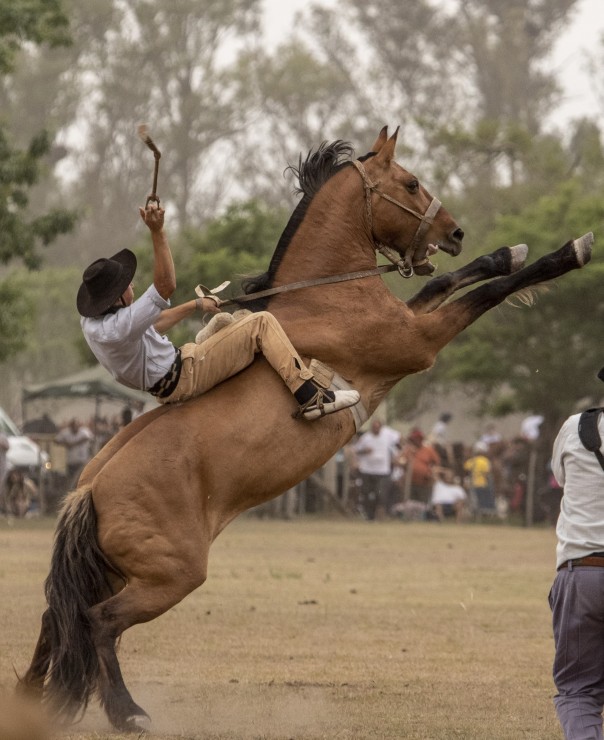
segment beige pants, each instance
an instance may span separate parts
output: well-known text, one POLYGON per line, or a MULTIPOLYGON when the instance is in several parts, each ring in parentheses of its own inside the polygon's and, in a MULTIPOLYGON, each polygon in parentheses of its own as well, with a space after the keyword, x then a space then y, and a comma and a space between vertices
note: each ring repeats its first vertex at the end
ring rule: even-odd
POLYGON ((182 367, 178 385, 171 395, 162 399, 156 399, 161 403, 172 403, 182 401, 202 394, 221 382, 241 371, 252 363, 257 353, 262 353, 268 362, 280 376, 292 394, 307 380, 313 377, 312 373, 307 369, 277 320, 269 312, 257 312, 250 315, 218 331, 200 344, 188 343, 181 347, 182 367), (300 367, 296 367, 295 360, 300 367))

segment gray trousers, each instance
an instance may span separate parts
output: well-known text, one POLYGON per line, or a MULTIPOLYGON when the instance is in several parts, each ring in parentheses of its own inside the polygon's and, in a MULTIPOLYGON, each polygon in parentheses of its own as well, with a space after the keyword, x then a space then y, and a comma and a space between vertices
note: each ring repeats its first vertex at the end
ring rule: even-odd
POLYGON ((549 595, 549 603, 552 610, 555 647, 553 675, 557 691, 554 701, 558 717, 567 740, 602 740, 602 713, 604 702, 604 567, 576 566, 571 569, 562 569, 558 572, 549 595))

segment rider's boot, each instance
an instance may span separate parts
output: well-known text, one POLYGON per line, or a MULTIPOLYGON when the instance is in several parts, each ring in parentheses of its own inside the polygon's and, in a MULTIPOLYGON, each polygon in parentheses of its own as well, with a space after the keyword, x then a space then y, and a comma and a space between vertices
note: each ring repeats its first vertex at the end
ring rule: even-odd
POLYGON ((360 394, 354 390, 341 390, 333 391, 327 390, 317 385, 312 380, 308 380, 293 394, 300 405, 299 409, 295 416, 301 416, 307 420, 315 420, 324 416, 355 405, 360 401, 360 394))

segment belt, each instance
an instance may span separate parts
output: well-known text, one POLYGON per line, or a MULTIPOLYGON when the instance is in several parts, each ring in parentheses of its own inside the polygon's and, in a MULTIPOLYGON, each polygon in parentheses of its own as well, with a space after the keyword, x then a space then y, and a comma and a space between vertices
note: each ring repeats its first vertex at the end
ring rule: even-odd
POLYGON ((559 566, 558 570, 565 568, 570 568, 571 569, 578 566, 604 567, 604 555, 591 555, 567 561, 559 566))
POLYGON ((148 392, 157 397, 161 398, 165 398, 171 395, 177 387, 180 376, 182 363, 181 356, 181 352, 178 347, 176 350, 176 355, 173 363, 165 376, 155 383, 152 387, 148 389, 148 392))

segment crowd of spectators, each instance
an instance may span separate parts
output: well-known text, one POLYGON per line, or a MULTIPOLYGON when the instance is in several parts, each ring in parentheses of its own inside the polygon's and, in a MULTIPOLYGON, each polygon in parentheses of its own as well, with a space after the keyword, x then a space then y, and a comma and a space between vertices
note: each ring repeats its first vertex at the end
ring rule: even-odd
MULTIPOLYGON (((47 451, 54 446, 64 449, 64 461, 52 460, 51 470, 44 482, 45 510, 55 510, 66 493, 76 487, 78 479, 85 465, 116 433, 134 418, 133 409, 125 406, 121 413, 110 418, 99 416, 93 417, 86 423, 75 417, 58 427, 47 414, 23 424, 23 432, 44 445, 47 451)), ((40 482, 30 470, 10 467, 7 462, 8 438, 0 432, 0 514, 10 519, 40 515, 42 508, 40 482)))
MULTIPOLYGON (((427 435, 419 427, 413 427, 406 436, 374 419, 368 431, 355 437, 344 449, 348 470, 348 487, 345 494, 359 514, 369 520, 394 517, 406 520, 430 519, 441 521, 450 518, 456 521, 491 519, 505 519, 515 513, 523 514, 527 503, 527 488, 531 454, 538 436, 542 417, 532 416, 523 421, 519 434, 508 440, 504 439, 493 423, 488 423, 479 438, 469 443, 450 442, 448 430, 452 415, 444 412, 427 435)), ((561 491, 550 470, 544 469, 537 479, 532 520, 554 524, 558 514, 561 491)))

